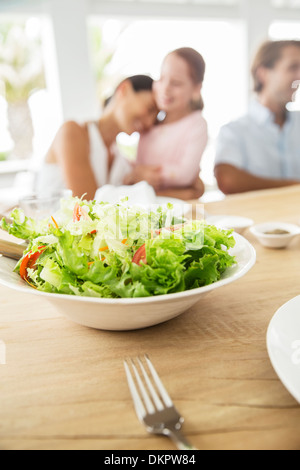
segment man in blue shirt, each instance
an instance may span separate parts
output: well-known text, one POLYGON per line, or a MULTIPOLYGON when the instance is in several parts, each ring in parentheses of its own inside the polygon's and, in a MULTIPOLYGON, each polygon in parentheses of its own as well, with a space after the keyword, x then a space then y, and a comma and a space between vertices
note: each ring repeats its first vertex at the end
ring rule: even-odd
POLYGON ((300 83, 300 41, 268 41, 261 46, 253 63, 252 72, 255 87, 256 97, 251 104, 248 113, 243 117, 224 126, 221 130, 218 138, 215 165, 215 174, 220 190, 226 194, 286 186, 300 183, 300 112, 289 112, 286 105, 293 100, 294 95, 300 83))

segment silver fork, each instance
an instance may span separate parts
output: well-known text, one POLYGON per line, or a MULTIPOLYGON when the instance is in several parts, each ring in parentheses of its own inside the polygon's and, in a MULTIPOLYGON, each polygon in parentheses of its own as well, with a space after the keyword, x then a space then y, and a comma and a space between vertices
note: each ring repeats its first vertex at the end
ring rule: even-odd
POLYGON ((144 360, 149 371, 148 374, 142 360, 139 358, 135 359, 139 366, 140 373, 133 359, 125 360, 124 363, 128 384, 132 397, 136 413, 140 421, 145 425, 148 432, 155 434, 160 434, 170 437, 179 450, 196 450, 181 433, 181 429, 184 419, 176 409, 169 395, 161 381, 157 373, 148 356, 144 355, 144 360))

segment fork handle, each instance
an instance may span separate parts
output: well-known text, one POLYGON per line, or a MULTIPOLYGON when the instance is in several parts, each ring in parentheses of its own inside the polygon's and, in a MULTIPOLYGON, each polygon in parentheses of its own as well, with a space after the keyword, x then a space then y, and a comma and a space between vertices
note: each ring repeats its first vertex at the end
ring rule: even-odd
POLYGON ((175 428, 168 428, 167 430, 167 434, 170 439, 175 443, 176 447, 180 450, 197 450, 196 448, 191 445, 191 444, 185 437, 181 432, 181 431, 175 428))
POLYGON ((27 247, 24 243, 20 244, 1 239, 0 240, 0 254, 1 254, 6 257, 16 260, 20 260, 22 258, 24 251, 27 247))

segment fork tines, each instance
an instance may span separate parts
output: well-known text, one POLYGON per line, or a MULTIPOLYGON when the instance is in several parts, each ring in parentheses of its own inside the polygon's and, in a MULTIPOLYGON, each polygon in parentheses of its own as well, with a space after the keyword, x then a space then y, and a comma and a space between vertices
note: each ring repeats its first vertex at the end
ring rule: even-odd
POLYGON ((169 395, 161 381, 155 369, 147 354, 142 360, 139 356, 136 360, 131 359, 123 361, 129 386, 137 415, 141 420, 148 414, 152 414, 157 411, 161 411, 167 408, 174 406, 172 401, 169 395))
POLYGON ((146 354, 143 358, 131 359, 125 360, 124 363, 127 379, 136 412, 139 419, 146 427, 148 432, 168 436, 176 445, 179 450, 193 450, 195 449, 181 432, 181 429, 184 419, 174 406, 172 401, 149 358, 146 354))

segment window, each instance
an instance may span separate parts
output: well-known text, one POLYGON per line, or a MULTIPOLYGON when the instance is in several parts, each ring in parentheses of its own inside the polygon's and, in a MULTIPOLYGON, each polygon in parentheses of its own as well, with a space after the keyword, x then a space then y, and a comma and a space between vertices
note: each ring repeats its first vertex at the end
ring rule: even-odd
MULTIPOLYGON (((46 76, 45 59, 49 60, 47 45, 47 36, 52 34, 49 18, 43 16, 13 15, 1 15, 0 20, 0 195, 1 201, 5 200, 8 206, 16 203, 19 197, 25 192, 31 191, 34 179, 34 174, 31 170, 37 168, 43 157, 60 123, 59 109, 55 105, 58 100, 53 100, 53 92, 50 97, 49 84, 46 76)), ((56 64, 48 64, 50 69, 56 64)))
POLYGON ((34 133, 32 112, 31 107, 36 101, 35 94, 46 88, 42 57, 41 38, 40 32, 41 28, 40 21, 36 18, 18 18, 8 17, 1 20, 0 25, 0 87, 1 99, 0 103, 1 123, 1 131, 0 152, 2 160, 7 159, 27 159, 32 157, 34 133))

